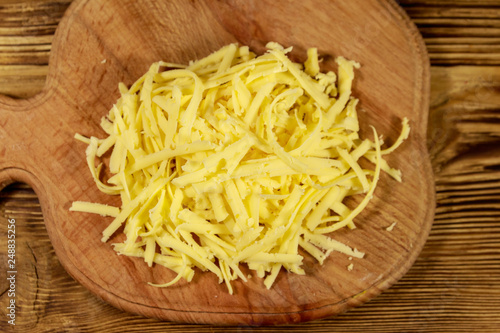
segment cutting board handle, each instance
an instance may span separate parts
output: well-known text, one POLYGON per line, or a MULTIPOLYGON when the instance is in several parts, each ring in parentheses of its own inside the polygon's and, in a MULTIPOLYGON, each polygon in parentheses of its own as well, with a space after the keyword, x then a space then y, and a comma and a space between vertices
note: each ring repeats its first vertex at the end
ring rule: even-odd
POLYGON ((40 188, 40 183, 38 183, 34 171, 42 167, 35 158, 38 154, 33 153, 41 148, 45 140, 37 136, 41 129, 47 129, 51 118, 47 113, 48 105, 52 103, 51 98, 51 94, 49 90, 45 89, 43 91, 32 97, 25 99, 17 99, 0 94, 0 190, 11 183, 18 181, 26 183, 34 187, 40 188))

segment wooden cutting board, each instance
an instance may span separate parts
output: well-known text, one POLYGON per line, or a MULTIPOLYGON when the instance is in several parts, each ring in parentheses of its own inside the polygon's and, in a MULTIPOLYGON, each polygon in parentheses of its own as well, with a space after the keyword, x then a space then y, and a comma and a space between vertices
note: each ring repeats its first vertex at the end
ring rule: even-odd
POLYGON ((46 87, 42 93, 26 101, 0 97, 0 189, 13 181, 26 182, 34 188, 40 200, 48 232, 59 260, 73 277, 96 295, 119 308, 147 316, 170 320, 200 323, 242 324, 273 324, 297 322, 330 316, 367 301, 391 285, 409 269, 423 246, 432 223, 435 203, 433 178, 425 143, 428 113, 429 71, 426 52, 418 32, 395 2, 368 0, 335 1, 319 0, 282 1, 262 0, 205 1, 83 0, 74 2, 61 22, 54 39, 46 87), (354 95, 360 99, 359 110, 364 133, 373 124, 389 145, 398 136, 402 117, 409 117, 412 129, 409 139, 387 162, 402 169, 404 182, 400 184, 383 174, 370 206, 355 220, 358 227, 355 231, 337 231, 335 238, 366 253, 365 259, 350 261, 345 255, 332 254, 322 267, 307 255, 304 260, 305 276, 282 273, 271 290, 267 290, 256 276, 247 282, 234 282, 235 295, 229 295, 224 284, 218 285, 216 277, 198 271, 192 283, 181 282, 170 288, 160 289, 149 286, 146 282, 163 282, 175 277, 173 273, 161 267, 148 268, 141 260, 116 255, 111 245, 120 235, 106 243, 100 241, 102 231, 112 219, 67 211, 73 200, 88 200, 119 205, 119 198, 110 198, 96 190, 84 159, 85 145, 73 139, 75 132, 104 137, 98 123, 119 96, 118 82, 131 84, 148 69, 151 63, 160 60, 183 63, 202 57, 234 41, 248 45, 258 54, 269 40, 293 47, 292 57, 303 62, 307 47, 317 47, 324 60, 322 64, 324 70, 335 70, 334 57, 340 55, 358 61, 362 66, 356 73, 354 95), (391 232, 385 229, 394 222, 398 223, 391 232), (349 263, 355 263, 352 271, 346 270, 349 263))

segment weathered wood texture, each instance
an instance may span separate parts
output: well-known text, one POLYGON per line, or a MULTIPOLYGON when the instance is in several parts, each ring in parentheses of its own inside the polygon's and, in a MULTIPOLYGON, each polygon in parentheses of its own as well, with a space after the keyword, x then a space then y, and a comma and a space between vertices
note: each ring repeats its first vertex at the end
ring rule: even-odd
POLYGON ((447 0, 429 0, 425 1, 417 0, 404 0, 400 3, 418 27, 424 37, 432 64, 437 65, 498 65, 500 61, 500 4, 497 0, 485 1, 463 0, 459 1, 447 0))
POLYGON ((66 0, 42 1, 19 1, 1 0, 0 5, 0 93, 22 98, 31 96, 43 89, 47 72, 49 55, 53 36, 58 23, 71 1, 66 0))
MULTIPOLYGON (((300 325, 270 328, 224 327, 204 325, 187 325, 156 321, 124 313, 98 300, 66 274, 55 256, 46 232, 37 197, 27 185, 14 184, 0 192, 0 280, 0 331, 59 332, 144 332, 216 332, 267 332, 290 331, 331 332, 497 332, 500 325, 500 153, 499 145, 500 139, 500 54, 496 45, 499 40, 499 1, 445 1, 399 1, 421 30, 428 47, 432 64, 431 110, 429 120, 428 139, 436 180, 437 208, 434 225, 426 245, 413 267, 398 283, 370 302, 343 315, 300 325), (15 328, 6 324, 5 313, 8 286, 4 278, 7 262, 7 219, 16 218, 17 234, 17 268, 19 272, 16 289, 23 292, 15 328)), ((0 1, 0 92, 18 97, 32 96, 43 88, 52 33, 69 1, 40 0, 35 2, 0 1)))

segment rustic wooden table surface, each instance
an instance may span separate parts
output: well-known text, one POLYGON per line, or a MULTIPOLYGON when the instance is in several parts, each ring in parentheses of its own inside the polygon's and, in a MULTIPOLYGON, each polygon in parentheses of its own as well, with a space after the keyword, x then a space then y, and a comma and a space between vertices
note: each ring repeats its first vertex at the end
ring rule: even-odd
MULTIPOLYGON (((58 262, 46 232, 39 203, 33 191, 24 184, 11 184, 0 192, 0 331, 43 332, 244 332, 294 331, 329 332, 500 332, 500 0, 401 0, 401 4, 422 33, 430 56, 432 77, 428 137, 428 145, 435 175, 437 202, 435 221, 426 245, 413 267, 398 283, 365 305, 338 316, 299 325, 272 327, 237 327, 179 324, 148 319, 122 312, 99 300, 71 278, 58 262), (13 218, 16 222, 16 268, 18 272, 15 288, 17 305, 15 327, 8 323, 9 282, 6 275, 8 270, 8 224, 13 218)), ((30 97, 41 91, 44 85, 53 35, 58 23, 71 1, 67 0, 0 0, 0 93, 19 98, 30 97)))

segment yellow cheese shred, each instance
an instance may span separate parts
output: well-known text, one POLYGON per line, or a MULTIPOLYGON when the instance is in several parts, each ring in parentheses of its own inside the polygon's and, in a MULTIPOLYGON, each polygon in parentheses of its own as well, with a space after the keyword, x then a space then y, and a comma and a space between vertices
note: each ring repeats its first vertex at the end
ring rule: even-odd
POLYGON ((110 195, 120 195, 122 207, 75 200, 69 210, 114 217, 112 221, 102 232, 102 242, 108 242, 118 231, 126 234, 126 241, 112 244, 118 254, 142 258, 148 266, 162 265, 177 273, 170 281, 149 281, 150 286, 167 287, 184 280, 191 281, 196 271, 213 273, 232 295, 235 291, 231 282, 237 279, 247 281, 248 269, 263 280, 264 287, 270 289, 283 269, 294 274, 305 274, 302 264, 305 255, 310 255, 322 265, 333 251, 350 257, 363 258, 365 254, 334 239, 339 229, 355 229, 354 219, 370 203, 382 171, 401 182, 401 172, 388 164, 384 156, 393 152, 408 138, 410 130, 408 120, 403 118, 401 134, 390 148, 382 148, 377 132, 373 127, 373 139, 360 138, 356 98, 351 95, 354 73, 360 64, 341 57, 337 58, 338 76, 332 72, 322 73, 318 49, 308 49, 305 64, 294 63, 287 55, 292 50, 270 41, 267 53, 257 56, 248 47, 231 44, 204 58, 184 65, 158 61, 128 89, 123 83, 119 84, 120 97, 100 123, 106 138, 76 134, 75 138, 87 145, 86 158, 89 169, 98 189, 110 195), (354 195, 365 195, 357 207, 347 207, 345 199, 354 195), (107 156, 110 176, 106 181, 100 175, 105 163, 94 164, 107 156), (368 169, 362 159, 373 163, 374 169, 368 169))

